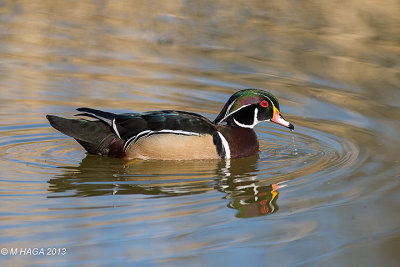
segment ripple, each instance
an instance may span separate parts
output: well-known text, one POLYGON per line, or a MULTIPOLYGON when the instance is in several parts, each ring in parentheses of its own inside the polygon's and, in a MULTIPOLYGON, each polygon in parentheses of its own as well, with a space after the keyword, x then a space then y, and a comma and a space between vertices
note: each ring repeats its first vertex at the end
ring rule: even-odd
MULTIPOLYGON (((11 164, 22 173, 54 173, 53 178, 49 180, 49 197, 54 198, 62 197, 136 194, 153 197, 177 196, 204 193, 216 189, 224 194, 230 201, 228 207, 238 210, 237 217, 251 217, 274 213, 280 209, 277 201, 279 193, 292 194, 296 191, 313 188, 317 191, 322 183, 334 183, 334 180, 345 172, 351 172, 363 160, 357 145, 337 135, 297 124, 295 133, 269 125, 257 127, 260 144, 260 153, 253 157, 227 161, 219 160, 179 161, 175 162, 151 160, 146 161, 136 160, 129 162, 117 159, 89 155, 72 139, 55 132, 46 124, 27 124, 0 128, 0 151, 3 155, 1 165, 11 164)), ((337 199, 330 192, 318 201, 320 206, 337 199)), ((337 129, 349 127, 347 125, 338 125, 337 129)), ((308 206, 304 203, 302 209, 308 206)), ((323 128, 323 121, 319 126, 323 128)))
MULTIPOLYGON (((59 166, 61 164, 77 164, 84 154, 70 139, 61 139, 53 133, 48 133, 47 130, 48 126, 35 127, 31 125, 26 125, 26 129, 9 129, 6 131, 2 131, 2 135, 0 138, 0 152, 4 155, 2 159, 3 164, 15 163, 23 166, 20 170, 25 169, 31 171, 30 168, 34 168, 40 172, 59 166)), ((20 128, 23 126, 19 126, 16 128, 20 128)))
POLYGON ((360 160, 359 156, 360 152, 358 147, 353 143, 341 137, 317 130, 299 126, 298 131, 290 134, 277 130, 270 129, 261 131, 261 146, 260 161, 264 163, 262 171, 265 175, 274 171, 278 171, 284 175, 296 174, 296 177, 286 177, 292 179, 320 172, 331 172, 338 170, 344 167, 350 167, 360 160))
POLYGON ((314 128, 296 125, 296 132, 290 133, 270 128, 261 130, 261 139, 260 166, 258 178, 260 180, 259 185, 268 184, 277 184, 280 194, 284 194, 285 198, 279 202, 281 212, 280 216, 301 212, 321 206, 338 204, 351 201, 362 194, 362 190, 356 187, 343 184, 343 177, 348 177, 357 172, 358 168, 364 164, 368 156, 357 143, 357 135, 364 134, 360 129, 346 124, 335 123, 335 135, 319 129, 327 129, 332 122, 319 121, 318 127, 314 128), (348 132, 353 131, 353 138, 349 138, 348 132), (343 132, 347 132, 346 138, 343 132))
MULTIPOLYGON (((231 174, 223 178, 224 182, 219 182, 221 190, 228 194, 228 198, 236 199, 231 202, 241 203, 235 207, 239 210, 247 209, 255 209, 251 213, 241 214, 237 216, 250 217, 263 215, 263 209, 268 209, 268 214, 281 209, 283 203, 285 213, 279 212, 283 216, 295 212, 291 207, 295 202, 296 211, 301 211, 319 206, 349 201, 361 194, 344 186, 340 187, 324 186, 328 184, 335 184, 342 180, 343 176, 352 174, 365 161, 366 156, 361 155, 360 149, 355 141, 347 140, 339 135, 335 135, 316 129, 296 125, 297 131, 293 133, 272 127, 260 127, 259 134, 261 151, 255 169, 249 172, 231 174), (314 192, 309 196, 305 195, 300 203, 296 198, 303 192, 314 192), (277 200, 279 194, 286 194, 283 202, 277 200), (260 199, 260 196, 266 196, 266 199, 260 199)), ((342 129, 349 129, 348 124, 336 125, 338 132, 342 129)), ((243 163, 232 161, 230 167, 243 163)), ((324 122, 321 122, 320 127, 324 129, 324 122)))

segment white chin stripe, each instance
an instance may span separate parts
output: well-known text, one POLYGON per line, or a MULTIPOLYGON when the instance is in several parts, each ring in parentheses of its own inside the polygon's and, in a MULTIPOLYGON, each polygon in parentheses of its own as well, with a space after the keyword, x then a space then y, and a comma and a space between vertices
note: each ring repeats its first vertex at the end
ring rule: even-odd
POLYGON ((224 148, 225 153, 225 157, 226 159, 230 159, 231 155, 229 145, 225 137, 219 132, 217 132, 221 140, 222 144, 224 148))
POLYGON ((234 118, 233 119, 235 123, 236 124, 241 127, 246 128, 254 128, 254 126, 258 124, 261 121, 258 121, 258 108, 255 108, 253 122, 253 124, 249 125, 243 124, 239 122, 234 118))

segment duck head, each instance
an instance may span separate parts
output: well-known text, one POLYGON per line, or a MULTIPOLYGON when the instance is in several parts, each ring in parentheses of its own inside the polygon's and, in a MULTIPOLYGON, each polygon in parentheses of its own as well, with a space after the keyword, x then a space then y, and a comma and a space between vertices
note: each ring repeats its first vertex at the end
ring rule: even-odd
POLYGON ((225 122, 230 126, 236 126, 246 128, 252 128, 260 122, 267 121, 273 122, 288 128, 294 131, 294 126, 283 118, 279 110, 279 104, 277 98, 270 93, 266 91, 258 89, 245 89, 239 91, 232 95, 220 113, 214 121, 215 124, 221 124, 225 122))

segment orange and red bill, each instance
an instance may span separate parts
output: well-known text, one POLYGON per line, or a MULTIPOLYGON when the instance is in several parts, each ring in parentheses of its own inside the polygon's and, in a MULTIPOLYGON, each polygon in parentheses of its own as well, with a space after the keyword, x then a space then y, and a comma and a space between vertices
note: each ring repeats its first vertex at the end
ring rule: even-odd
POLYGON ((294 130, 294 125, 284 119, 281 115, 278 109, 274 106, 273 107, 273 116, 271 120, 273 122, 288 128, 291 130, 294 130))

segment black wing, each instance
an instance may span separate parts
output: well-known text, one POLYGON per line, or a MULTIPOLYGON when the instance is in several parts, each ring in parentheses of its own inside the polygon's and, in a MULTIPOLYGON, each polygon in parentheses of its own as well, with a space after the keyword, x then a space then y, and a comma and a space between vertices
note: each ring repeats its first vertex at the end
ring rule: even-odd
POLYGON ((109 125, 120 137, 122 139, 128 140, 144 132, 150 132, 170 131, 177 134, 184 134, 184 132, 202 134, 213 134, 216 130, 213 124, 206 118, 200 115, 188 112, 180 111, 167 110, 138 113, 132 113, 116 114, 88 108, 80 108, 76 110, 84 112, 78 115, 90 116, 101 120, 109 125))

